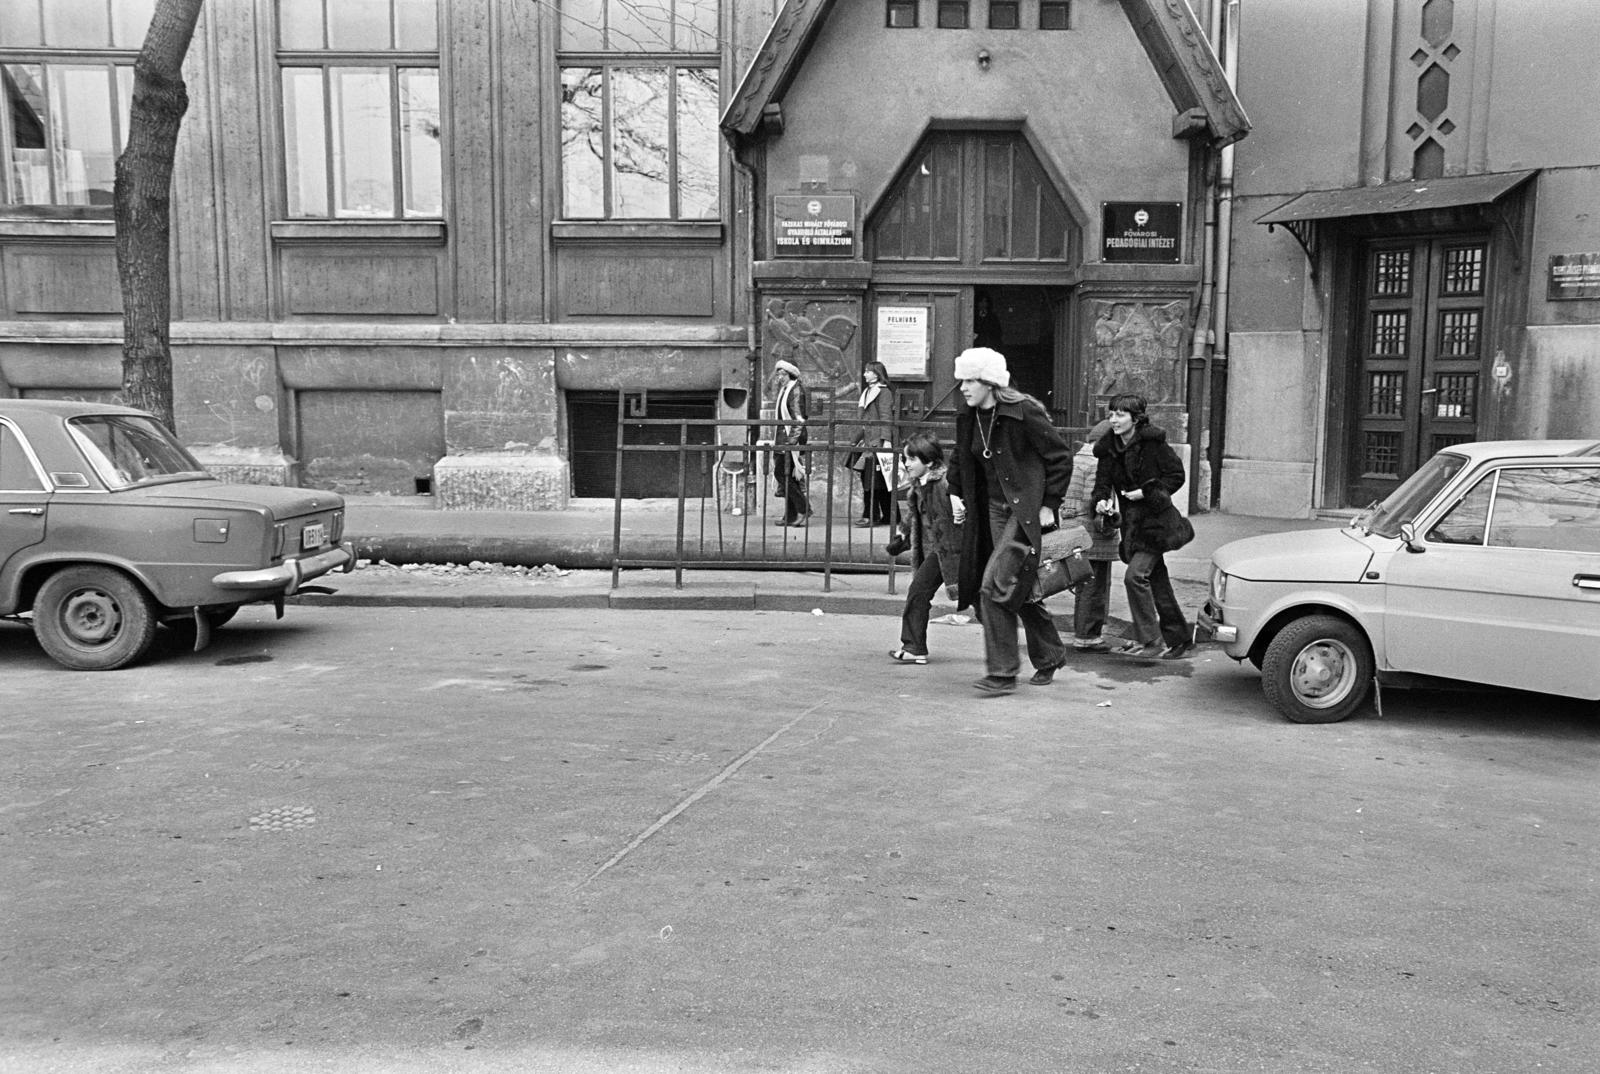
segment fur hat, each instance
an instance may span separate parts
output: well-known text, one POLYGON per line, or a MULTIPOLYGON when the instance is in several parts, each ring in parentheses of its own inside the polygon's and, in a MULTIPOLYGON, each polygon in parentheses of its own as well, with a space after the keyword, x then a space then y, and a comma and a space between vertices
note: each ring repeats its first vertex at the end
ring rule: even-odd
POLYGON ((977 379, 999 388, 1009 387, 1010 377, 1004 356, 993 349, 975 346, 962 352, 955 358, 955 380, 977 379))
POLYGON ((801 376, 799 368, 793 363, 779 358, 774 364, 775 371, 780 371, 785 372, 798 380, 801 376))

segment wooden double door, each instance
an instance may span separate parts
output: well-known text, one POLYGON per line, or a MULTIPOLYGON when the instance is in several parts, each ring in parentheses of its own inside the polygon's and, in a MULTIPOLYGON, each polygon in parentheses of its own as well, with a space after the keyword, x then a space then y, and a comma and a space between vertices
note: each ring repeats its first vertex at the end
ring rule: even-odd
POLYGON ((1357 374, 1353 394, 1353 424, 1347 475, 1347 501, 1358 506, 1383 498, 1440 448, 1477 439, 1490 299, 1489 244, 1487 234, 1376 240, 1366 246, 1360 280, 1356 338, 1357 374))

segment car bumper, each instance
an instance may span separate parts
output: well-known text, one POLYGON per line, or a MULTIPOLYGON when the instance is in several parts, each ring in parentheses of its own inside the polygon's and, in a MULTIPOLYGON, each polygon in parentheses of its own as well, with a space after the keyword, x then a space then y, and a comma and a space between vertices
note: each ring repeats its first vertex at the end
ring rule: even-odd
POLYGON ((1209 598, 1197 617, 1197 627, 1196 634, 1198 639, 1215 641, 1226 646, 1236 642, 1238 638, 1238 627, 1222 623, 1223 614, 1221 609, 1209 598))
POLYGON ((290 557, 278 566, 255 570, 224 572, 213 577, 212 584, 219 589, 234 591, 245 591, 259 595, 293 595, 303 583, 334 570, 352 571, 356 559, 353 546, 347 542, 335 548, 304 558, 290 557))

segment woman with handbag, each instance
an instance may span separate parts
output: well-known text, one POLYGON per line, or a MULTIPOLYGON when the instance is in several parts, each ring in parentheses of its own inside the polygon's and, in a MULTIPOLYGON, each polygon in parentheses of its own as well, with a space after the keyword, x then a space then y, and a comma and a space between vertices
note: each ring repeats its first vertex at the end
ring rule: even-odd
POLYGON ((862 515, 853 522, 857 528, 867 528, 890 523, 893 500, 886 481, 893 464, 893 389, 885 366, 878 361, 865 365, 862 376, 862 390, 858 404, 860 419, 848 465, 857 472, 861 484, 863 508, 862 515))
POLYGON ((1121 513, 1122 527, 1120 554, 1126 565, 1125 587, 1130 607, 1133 636, 1111 651, 1121 655, 1175 659, 1185 656, 1193 646, 1193 635, 1172 588, 1162 554, 1180 548, 1193 538, 1193 530, 1171 499, 1186 481, 1183 466, 1162 428, 1150 424, 1144 397, 1129 393, 1116 396, 1110 404, 1110 428, 1094 447, 1097 464, 1093 495, 1098 513, 1121 513))
POLYGON ((1016 630, 1021 622, 1034 672, 1032 684, 1048 685, 1067 654, 1050 612, 1034 595, 1044 531, 1057 525, 1057 512, 1072 474, 1072 452, 1040 402, 1011 387, 1005 356, 989 348, 969 348, 955 359, 955 373, 966 407, 958 412, 955 447, 949 466, 952 514, 958 524, 971 514, 973 522, 963 526, 958 596, 961 605, 980 600, 987 674, 973 685, 987 694, 1014 692, 1020 664, 1016 630))

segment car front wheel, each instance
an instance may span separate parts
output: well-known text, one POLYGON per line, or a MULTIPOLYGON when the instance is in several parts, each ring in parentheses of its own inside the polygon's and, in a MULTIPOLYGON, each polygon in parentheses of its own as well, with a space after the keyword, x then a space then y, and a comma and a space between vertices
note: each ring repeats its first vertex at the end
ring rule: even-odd
POLYGON ((1314 615, 1291 621, 1275 636, 1267 648, 1261 665, 1263 690, 1268 700, 1290 720, 1299 723, 1332 723, 1348 718, 1367 697, 1375 669, 1370 647, 1360 630, 1345 620, 1325 615, 1314 615))
POLYGON ((156 634, 157 618, 151 600, 137 583, 118 570, 97 566, 77 566, 58 571, 43 583, 33 603, 33 625, 42 648, 60 664, 76 670, 113 670, 136 661, 148 651, 156 634))

